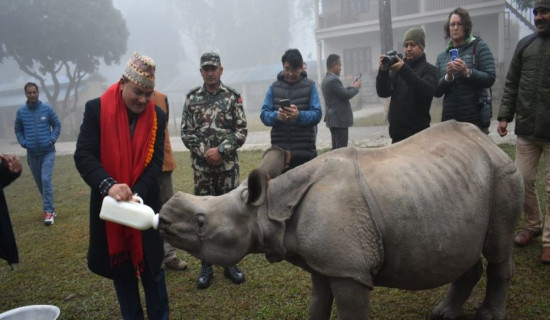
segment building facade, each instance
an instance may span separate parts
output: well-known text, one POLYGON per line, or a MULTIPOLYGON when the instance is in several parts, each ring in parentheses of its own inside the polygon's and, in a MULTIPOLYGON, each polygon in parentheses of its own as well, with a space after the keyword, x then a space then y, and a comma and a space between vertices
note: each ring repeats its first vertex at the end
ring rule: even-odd
MULTIPOLYGON (((531 10, 518 11, 512 1, 506 0, 384 0, 391 3, 391 9, 394 49, 402 53, 403 34, 410 28, 416 26, 422 26, 426 33, 426 44, 425 53, 429 62, 435 64, 439 52, 443 51, 449 39, 445 39, 444 26, 450 12, 458 7, 462 7, 468 11, 471 17, 473 26, 473 34, 487 42, 493 53, 497 67, 497 77, 502 78, 507 69, 522 29, 534 30, 531 10)), ((376 102, 377 98, 374 88, 374 78, 377 72, 379 57, 382 53, 378 15, 380 0, 315 0, 315 35, 317 44, 318 74, 323 76, 326 71, 324 66, 326 57, 332 53, 339 54, 343 60, 342 78, 349 80, 359 73, 363 73, 362 99, 366 102, 376 102)))

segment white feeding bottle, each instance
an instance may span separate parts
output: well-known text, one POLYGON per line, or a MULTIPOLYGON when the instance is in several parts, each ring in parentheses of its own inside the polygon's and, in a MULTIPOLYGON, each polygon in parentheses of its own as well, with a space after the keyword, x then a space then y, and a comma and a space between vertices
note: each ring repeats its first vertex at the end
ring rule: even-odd
POLYGON ((152 208, 144 204, 142 198, 138 196, 134 196, 134 199, 140 202, 130 201, 118 201, 109 196, 105 196, 102 205, 100 213, 100 219, 117 223, 140 230, 145 230, 151 228, 157 229, 158 227, 159 215, 154 212, 152 208))

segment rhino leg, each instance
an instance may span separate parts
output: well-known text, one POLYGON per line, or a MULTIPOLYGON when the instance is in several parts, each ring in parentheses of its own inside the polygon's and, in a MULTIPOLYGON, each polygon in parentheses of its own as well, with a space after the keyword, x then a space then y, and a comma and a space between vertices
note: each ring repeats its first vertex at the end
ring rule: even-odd
POLYGON ((431 317, 432 320, 437 319, 455 319, 460 317, 462 313, 462 307, 463 305, 470 295, 474 287, 481 277, 483 270, 481 258, 473 267, 453 282, 448 290, 445 298, 433 311, 431 317))
POLYGON ((330 284, 332 292, 335 298, 338 316, 338 319, 347 320, 363 320, 368 319, 370 289, 362 284, 352 279, 346 278, 331 278, 330 284))
POLYGON ((487 285, 485 298, 477 313, 476 319, 491 319, 495 320, 506 319, 506 293, 508 288, 509 288, 514 267, 512 258, 510 258, 501 263, 489 263, 487 267, 487 285))
POLYGON ((330 283, 329 278, 313 272, 311 274, 312 283, 312 287, 311 300, 309 311, 309 319, 329 320, 330 319, 333 301, 333 295, 330 287, 330 283))

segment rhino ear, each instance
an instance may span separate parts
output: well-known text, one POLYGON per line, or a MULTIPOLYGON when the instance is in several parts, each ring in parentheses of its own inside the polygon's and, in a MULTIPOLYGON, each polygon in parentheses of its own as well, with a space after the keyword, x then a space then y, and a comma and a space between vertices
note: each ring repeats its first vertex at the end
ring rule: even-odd
POLYGON ((281 148, 275 146, 271 146, 264 154, 261 163, 257 169, 267 173, 270 178, 272 179, 278 176, 286 169, 288 169, 290 160, 290 152, 281 148))
POLYGON ((268 175, 259 170, 255 169, 249 174, 248 181, 248 198, 245 204, 250 204, 256 206, 263 204, 266 198, 268 179, 268 175))

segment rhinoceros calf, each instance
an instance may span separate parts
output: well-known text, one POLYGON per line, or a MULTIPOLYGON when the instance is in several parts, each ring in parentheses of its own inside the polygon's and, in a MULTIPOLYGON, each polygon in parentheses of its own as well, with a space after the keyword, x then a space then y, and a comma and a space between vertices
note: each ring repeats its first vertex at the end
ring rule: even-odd
POLYGON ((199 197, 178 192, 161 210, 160 230, 171 244, 188 252, 198 258, 219 265, 233 265, 249 253, 264 253, 269 261, 274 262, 285 259, 311 273, 312 295, 309 312, 310 319, 329 319, 334 299, 340 319, 368 319, 369 293, 373 285, 414 290, 429 289, 453 282, 445 298, 433 311, 432 319, 450 319, 460 317, 464 303, 482 274, 481 254, 487 259, 487 285, 485 298, 477 313, 479 319, 504 319, 506 315, 506 292, 511 280, 513 269, 512 252, 514 231, 522 208, 523 190, 522 180, 512 160, 484 134, 472 125, 449 121, 430 128, 398 144, 377 149, 345 148, 326 153, 301 166, 272 179, 262 170, 253 171, 245 182, 229 193, 218 197, 199 197))

